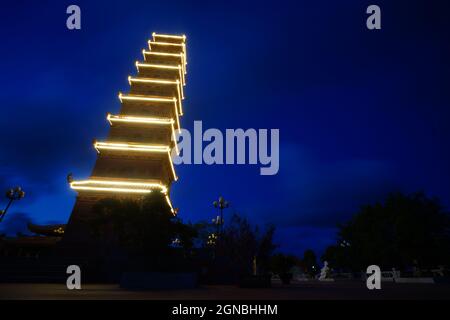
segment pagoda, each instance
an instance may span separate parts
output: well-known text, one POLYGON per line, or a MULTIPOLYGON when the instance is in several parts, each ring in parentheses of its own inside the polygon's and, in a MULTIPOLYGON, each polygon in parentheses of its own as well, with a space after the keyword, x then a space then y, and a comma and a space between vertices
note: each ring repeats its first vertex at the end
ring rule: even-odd
POLYGON ((172 205, 170 197, 170 186, 178 178, 172 161, 172 151, 177 152, 176 134, 180 129, 180 118, 183 114, 184 87, 186 83, 187 64, 186 47, 186 36, 152 33, 152 39, 148 41, 148 49, 142 50, 143 60, 135 63, 137 75, 128 77, 130 88, 128 93, 119 93, 121 108, 119 114, 107 114, 106 119, 110 125, 108 137, 103 141, 94 141, 93 145, 98 154, 91 176, 85 180, 73 180, 71 174, 68 178, 71 188, 77 191, 77 199, 65 232, 64 240, 87 237, 86 223, 92 215, 92 207, 98 200, 106 198, 129 198, 137 200, 141 199, 150 192, 162 192, 174 216, 176 212, 172 205))

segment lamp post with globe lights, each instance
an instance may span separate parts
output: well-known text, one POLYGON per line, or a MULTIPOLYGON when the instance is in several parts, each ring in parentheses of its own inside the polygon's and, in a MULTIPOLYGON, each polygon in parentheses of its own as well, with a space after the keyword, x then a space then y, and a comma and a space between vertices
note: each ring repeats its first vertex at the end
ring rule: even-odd
POLYGON ((223 210, 229 207, 229 203, 221 196, 220 196, 218 201, 214 201, 213 203, 214 207, 219 209, 220 211, 220 215, 215 219, 213 219, 213 221, 217 226, 217 233, 220 234, 222 233, 223 229, 224 220, 223 217, 223 210))
POLYGON ((25 192, 18 186, 19 187, 9 189, 6 193, 6 197, 10 200, 9 201, 5 209, 4 210, 0 210, 0 221, 1 223, 8 210, 14 200, 18 200, 22 199, 25 195, 25 192))

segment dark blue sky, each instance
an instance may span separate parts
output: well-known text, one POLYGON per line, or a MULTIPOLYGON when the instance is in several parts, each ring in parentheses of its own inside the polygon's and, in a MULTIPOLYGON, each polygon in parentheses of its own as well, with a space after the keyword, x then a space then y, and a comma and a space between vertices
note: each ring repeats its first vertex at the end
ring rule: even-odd
POLYGON ((257 224, 274 223, 278 226, 276 239, 283 251, 297 253, 311 247, 319 251, 334 241, 336 223, 344 221, 363 204, 381 200, 390 191, 411 192, 421 190, 440 198, 447 207, 450 203, 450 89, 450 32, 449 5, 441 1, 227 1, 55 1, 16 1, 3 6, 0 15, 1 38, 0 189, 21 184, 27 193, 26 198, 12 207, 7 220, 22 212, 38 223, 67 222, 75 199, 65 180, 67 173, 73 172, 76 178, 87 178, 97 157, 91 143, 94 138, 105 138, 109 126, 104 114, 118 112, 120 104, 116 93, 128 91, 127 76, 135 73, 134 65, 152 32, 185 33, 188 38, 188 74, 182 126, 191 130, 194 120, 202 120, 204 128, 280 128, 280 170, 277 176, 259 176, 259 166, 233 166, 181 165, 176 168, 180 179, 172 188, 172 199, 185 220, 211 219, 216 213, 211 204, 220 194, 233 203, 229 213, 236 211, 248 217, 257 224), (70 32, 66 27, 66 6, 77 3, 82 9, 82 30, 70 32), (370 31, 365 27, 366 7, 377 3, 382 9, 382 30, 370 31))

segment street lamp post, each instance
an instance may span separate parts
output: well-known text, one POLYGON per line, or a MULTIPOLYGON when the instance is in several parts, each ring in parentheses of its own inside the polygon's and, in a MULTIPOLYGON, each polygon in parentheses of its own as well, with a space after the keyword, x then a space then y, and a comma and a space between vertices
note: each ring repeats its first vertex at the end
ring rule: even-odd
POLYGON ((9 200, 9 201, 5 209, 4 210, 0 210, 0 221, 1 223, 8 210, 14 200, 18 200, 22 199, 25 195, 25 192, 19 186, 13 189, 12 188, 10 189, 6 192, 6 196, 9 200))
POLYGON ((214 201, 213 203, 214 207, 219 209, 220 211, 220 216, 216 218, 217 230, 218 234, 221 234, 223 230, 223 222, 224 224, 223 215, 223 209, 224 209, 228 208, 229 204, 222 196, 220 196, 218 201, 214 201))

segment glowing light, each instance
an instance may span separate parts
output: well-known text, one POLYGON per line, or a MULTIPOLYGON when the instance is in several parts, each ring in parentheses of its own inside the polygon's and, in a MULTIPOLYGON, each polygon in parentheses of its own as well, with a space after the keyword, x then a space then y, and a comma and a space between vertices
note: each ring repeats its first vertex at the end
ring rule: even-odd
POLYGON ((136 66, 137 68, 142 67, 153 68, 170 69, 178 69, 180 68, 179 64, 178 66, 165 65, 153 64, 140 63, 139 61, 136 61, 136 66))
POLYGON ((151 47, 152 44, 156 45, 167 46, 175 46, 182 47, 183 49, 185 48, 185 44, 183 43, 176 43, 164 42, 153 40, 155 41, 149 40, 148 43, 151 47))
POLYGON ((130 76, 129 75, 128 79, 131 85, 131 82, 140 82, 149 83, 168 84, 179 84, 179 81, 175 80, 176 81, 168 80, 153 79, 145 78, 134 78, 130 76))
POLYGON ((175 121, 173 119, 165 118, 138 117, 130 116, 116 115, 112 115, 108 113, 107 115, 107 119, 112 126, 112 122, 120 122, 139 123, 148 124, 167 125, 171 126, 172 139, 174 142, 177 155, 179 154, 179 151, 177 143, 174 125, 175 121))
POLYGON ((171 150, 170 146, 162 145, 152 145, 134 144, 126 143, 104 142, 99 142, 95 141, 94 146, 99 154, 102 149, 110 150, 129 151, 155 153, 166 153, 168 157, 174 181, 178 180, 173 163, 171 156, 171 150))
POLYGON ((173 39, 177 39, 185 41, 187 37, 184 34, 180 36, 181 35, 174 35, 162 34, 158 34, 155 32, 152 33, 153 39, 155 39, 155 37, 169 38, 173 39))
POLYGON ((174 97, 170 98, 154 97, 143 96, 135 95, 124 95, 121 93, 119 93, 119 98, 122 103, 124 99, 125 100, 138 100, 145 101, 164 102, 175 102, 176 104, 177 99, 174 97))
POLYGON ((173 119, 165 118, 159 118, 143 117, 125 116, 119 115, 115 115, 107 114, 107 119, 110 123, 115 121, 120 122, 133 122, 137 123, 158 124, 173 124, 174 120, 173 119))
POLYGON ((183 85, 185 85, 185 75, 182 69, 181 65, 175 66, 169 65, 149 64, 145 63, 141 63, 138 61, 137 60, 135 64, 138 71, 140 67, 145 68, 153 68, 166 69, 170 69, 174 70, 178 69, 179 73, 180 80, 181 80, 183 85))
POLYGON ((175 216, 176 214, 175 210, 173 208, 172 204, 168 195, 166 193, 165 198, 170 208, 173 215, 175 216))
POLYGON ((147 55, 155 55, 166 56, 179 57, 183 57, 184 54, 182 53, 168 53, 162 52, 146 51, 144 48, 143 51, 144 56, 147 55))
POLYGON ((138 144, 122 143, 100 142, 96 142, 95 141, 94 146, 97 150, 98 151, 102 149, 120 150, 133 151, 148 152, 165 153, 171 150, 169 146, 159 145, 146 145, 138 144))
POLYGON ((182 96, 183 86, 181 85, 179 80, 171 81, 173 80, 161 80, 157 79, 141 78, 134 78, 130 76, 129 75, 128 80, 130 84, 130 86, 132 82, 141 83, 151 83, 165 85, 176 85, 177 91, 178 100, 178 104, 180 111, 181 115, 182 113, 182 100, 184 97, 182 96))
MULTIPOLYGON (((184 98, 184 91, 183 86, 182 86, 180 81, 178 80, 176 80, 178 84, 178 88, 181 88, 179 89, 181 92, 181 99, 179 99, 180 101, 180 107, 181 105, 181 100, 184 100, 185 96, 184 98)), ((181 106, 180 109, 182 109, 181 106)), ((181 111, 182 113, 182 110, 181 111)))
POLYGON ((180 129, 180 124, 179 117, 177 100, 175 97, 171 98, 164 98, 150 97, 135 95, 124 95, 121 93, 119 93, 119 98, 122 103, 124 101, 122 100, 146 101, 165 102, 169 102, 173 103, 176 117, 177 128, 180 129))
POLYGON ((168 155, 169 161, 172 173, 174 180, 175 181, 179 180, 178 179, 177 175, 176 174, 175 170, 171 156, 171 154, 169 150, 168 155))
POLYGON ((162 193, 167 194, 167 187, 159 182, 153 182, 155 181, 147 182, 121 181, 115 180, 106 180, 90 179, 86 180, 74 181, 70 183, 72 189, 90 190, 109 191, 130 192, 145 193, 149 193, 153 189, 159 189, 162 193))
POLYGON ((152 190, 142 189, 129 189, 125 188, 105 187, 100 187, 80 186, 72 186, 73 189, 78 190, 84 190, 99 191, 114 192, 133 193, 150 193, 151 191, 152 190))

